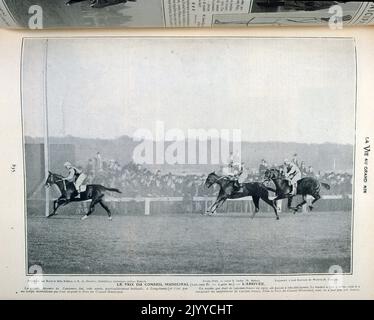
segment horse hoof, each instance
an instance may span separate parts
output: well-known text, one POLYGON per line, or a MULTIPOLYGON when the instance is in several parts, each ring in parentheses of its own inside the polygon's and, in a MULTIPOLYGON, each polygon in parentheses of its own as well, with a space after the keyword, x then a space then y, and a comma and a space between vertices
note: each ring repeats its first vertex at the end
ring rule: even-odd
POLYGON ((296 214, 298 212, 299 208, 297 207, 291 207, 290 209, 292 210, 293 214, 296 214))
POLYGON ((313 208, 313 206, 309 206, 309 210, 312 211, 313 211, 314 206, 313 208))
POLYGON ((112 217, 108 217, 108 220, 111 221, 114 219, 112 217))
POLYGON ((277 216, 276 219, 277 220, 281 219, 277 216))
POLYGON ((89 217, 86 215, 81 218, 82 221, 87 219, 89 217))

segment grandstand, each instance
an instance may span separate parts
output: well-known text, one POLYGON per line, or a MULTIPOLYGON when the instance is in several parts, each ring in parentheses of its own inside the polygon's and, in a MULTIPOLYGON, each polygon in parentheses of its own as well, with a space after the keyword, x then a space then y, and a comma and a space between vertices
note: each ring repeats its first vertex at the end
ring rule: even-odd
MULTIPOLYGON (((83 148, 76 140, 70 138, 66 144, 67 139, 55 139, 49 147, 49 171, 65 174, 62 164, 66 161, 78 163, 88 176, 88 183, 96 183, 111 187, 120 188, 122 195, 110 195, 105 198, 117 212, 136 212, 140 214, 150 214, 154 212, 176 212, 185 211, 193 213, 202 213, 213 200, 218 191, 217 186, 207 189, 204 185, 207 173, 212 170, 211 166, 199 166, 200 172, 195 169, 188 171, 186 166, 173 172, 160 170, 161 166, 156 169, 136 164, 131 161, 123 165, 114 159, 109 159, 104 155, 97 160, 96 148, 97 144, 83 148), (92 157, 85 160, 81 158, 88 155, 92 157)), ((30 207, 40 208, 45 200, 45 191, 43 187, 45 182, 44 145, 37 139, 27 139, 25 150, 27 190, 28 203, 30 207)), ((348 173, 325 172, 319 178, 332 186, 330 191, 325 190, 322 198, 316 207, 316 210, 325 211, 351 210, 352 186, 352 175, 348 173)), ((219 212, 238 212, 253 213, 253 206, 250 198, 229 201, 219 212)), ((256 168, 249 168, 242 180, 247 182, 264 180, 256 168)), ((52 187, 50 201, 59 197, 58 191, 52 187)), ((261 208, 266 212, 271 209, 266 205, 262 204, 261 208)), ((130 159, 129 155, 124 155, 121 159, 130 159)), ((299 197, 295 197, 294 203, 298 202, 299 197)), ((286 200, 282 205, 284 211, 286 200)), ((30 210, 35 214, 35 210, 30 210)))

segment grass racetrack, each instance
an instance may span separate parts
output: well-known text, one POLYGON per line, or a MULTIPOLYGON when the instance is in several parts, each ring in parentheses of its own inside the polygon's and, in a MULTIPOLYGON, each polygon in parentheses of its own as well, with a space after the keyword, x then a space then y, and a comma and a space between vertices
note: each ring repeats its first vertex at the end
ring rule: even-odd
POLYGON ((29 216, 27 220, 28 246, 28 265, 40 264, 45 274, 211 274, 255 274, 328 273, 330 266, 335 265, 341 266, 345 274, 351 272, 351 212, 336 211, 332 212, 280 213, 280 220, 276 221, 272 213, 260 213, 252 220, 248 214, 221 214, 211 217, 197 214, 137 215, 122 215, 113 213, 113 221, 108 221, 106 216, 96 213, 83 222, 78 215, 60 215, 47 219, 39 215, 29 216))

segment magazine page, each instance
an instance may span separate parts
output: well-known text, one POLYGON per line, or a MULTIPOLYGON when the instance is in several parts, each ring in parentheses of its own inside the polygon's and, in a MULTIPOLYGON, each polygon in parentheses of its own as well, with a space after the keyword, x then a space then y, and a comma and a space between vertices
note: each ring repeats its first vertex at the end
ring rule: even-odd
POLYGON ((160 28, 179 27, 243 27, 267 25, 274 26, 285 25, 289 26, 332 25, 336 28, 340 28, 344 25, 359 25, 374 24, 374 2, 332 1, 288 1, 256 0, 207 0, 201 1, 179 0, 41 0, 0 0, 0 27, 15 27, 36 29, 51 28, 84 28, 99 27, 103 28, 118 27, 130 28, 135 27, 156 27, 160 28))
POLYGON ((199 32, 126 32, 122 31, 30 32, 1 31, 1 107, 4 115, 0 121, 4 133, 1 137, 3 182, 0 186, 1 228, 0 268, 1 298, 65 298, 232 299, 373 298, 373 232, 371 159, 373 78, 372 54, 374 46, 371 28, 349 28, 339 31, 304 28, 282 30, 256 29, 251 32, 222 30, 199 32))

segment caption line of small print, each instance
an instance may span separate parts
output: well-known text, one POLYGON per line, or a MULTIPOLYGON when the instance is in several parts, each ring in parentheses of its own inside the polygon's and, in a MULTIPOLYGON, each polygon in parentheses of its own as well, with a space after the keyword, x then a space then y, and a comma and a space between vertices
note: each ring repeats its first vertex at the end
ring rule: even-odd
POLYGON ((369 162, 370 146, 370 139, 369 137, 365 137, 364 152, 364 170, 363 183, 364 181, 363 189, 363 193, 368 193, 367 183, 368 183, 369 162))

